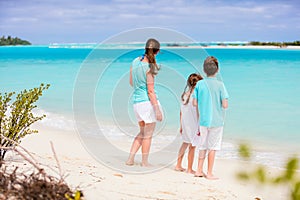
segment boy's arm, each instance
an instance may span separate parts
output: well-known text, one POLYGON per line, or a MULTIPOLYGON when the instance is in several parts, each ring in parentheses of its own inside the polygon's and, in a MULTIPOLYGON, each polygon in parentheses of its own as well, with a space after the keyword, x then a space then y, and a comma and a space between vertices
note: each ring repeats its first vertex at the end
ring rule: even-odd
POLYGON ((133 86, 132 73, 132 67, 130 67, 130 73, 129 82, 131 86, 133 86))
POLYGON ((229 108, 228 107, 228 99, 223 99, 222 102, 222 107, 225 109, 229 108))
POLYGON ((228 107, 228 100, 229 96, 225 86, 223 83, 222 94, 221 92, 221 97, 222 101, 221 99, 222 107, 225 109, 229 108, 228 107))

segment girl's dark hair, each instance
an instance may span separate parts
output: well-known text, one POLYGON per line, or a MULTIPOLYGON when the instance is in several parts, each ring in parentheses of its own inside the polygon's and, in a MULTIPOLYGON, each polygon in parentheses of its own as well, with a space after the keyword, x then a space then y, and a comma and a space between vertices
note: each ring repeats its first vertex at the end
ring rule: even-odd
POLYGON ((192 73, 194 74, 190 74, 187 80, 187 85, 185 87, 184 91, 181 96, 181 98, 184 103, 183 103, 184 105, 188 104, 191 94, 195 87, 198 81, 203 79, 203 78, 200 74, 192 73), (189 91, 189 92, 188 96, 186 100, 184 100, 184 96, 187 91, 189 91))
POLYGON ((149 62, 150 73, 153 75, 156 75, 160 69, 156 62, 155 56, 158 52, 160 49, 160 43, 155 39, 151 38, 147 40, 145 47, 145 55, 147 58, 149 62))

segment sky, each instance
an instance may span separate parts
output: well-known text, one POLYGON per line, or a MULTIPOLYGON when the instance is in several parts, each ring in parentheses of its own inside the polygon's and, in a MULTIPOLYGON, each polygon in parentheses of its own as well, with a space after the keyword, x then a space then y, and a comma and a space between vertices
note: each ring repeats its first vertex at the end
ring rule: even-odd
POLYGON ((222 41, 293 41, 300 40, 300 4, 299 0, 223 0, 141 0, 32 0, 0 0, 0 35, 5 36, 9 35, 27 40, 34 44, 67 43, 98 43, 108 38, 121 32, 138 28, 149 27, 165 28, 181 32, 199 42, 222 41))

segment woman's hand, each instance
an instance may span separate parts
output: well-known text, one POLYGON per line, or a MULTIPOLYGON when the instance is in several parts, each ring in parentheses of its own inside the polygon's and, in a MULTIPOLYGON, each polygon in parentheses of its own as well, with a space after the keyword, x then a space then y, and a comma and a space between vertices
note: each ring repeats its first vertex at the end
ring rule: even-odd
POLYGON ((154 108, 156 116, 156 120, 161 121, 162 121, 163 118, 162 113, 158 105, 155 105, 154 108))

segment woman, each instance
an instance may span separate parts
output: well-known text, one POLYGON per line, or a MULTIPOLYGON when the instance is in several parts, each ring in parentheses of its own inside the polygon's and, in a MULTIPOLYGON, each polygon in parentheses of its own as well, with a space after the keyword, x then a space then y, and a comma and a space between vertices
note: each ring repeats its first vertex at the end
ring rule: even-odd
POLYGON ((142 152, 142 166, 149 166, 148 159, 152 138, 156 123, 156 121, 162 121, 163 117, 160 104, 157 98, 154 88, 154 83, 155 77, 160 69, 156 62, 155 57, 159 51, 160 47, 160 43, 154 39, 149 39, 146 44, 145 49, 145 54, 140 57, 136 58, 132 63, 130 70, 130 85, 134 88, 133 97, 133 105, 135 114, 140 128, 140 132, 138 134, 135 138, 132 144, 129 157, 126 163, 128 165, 134 165, 134 158, 136 153, 141 146, 142 152))

